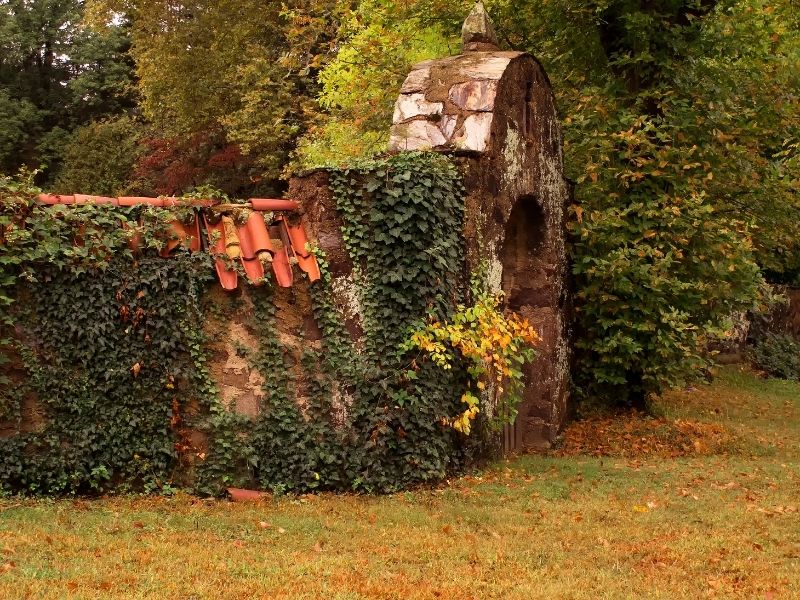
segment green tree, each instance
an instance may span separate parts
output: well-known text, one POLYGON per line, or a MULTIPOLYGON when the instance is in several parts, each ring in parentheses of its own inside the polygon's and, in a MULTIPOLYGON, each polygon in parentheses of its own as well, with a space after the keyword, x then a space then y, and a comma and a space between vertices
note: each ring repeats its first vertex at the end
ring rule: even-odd
MULTIPOLYGON (((706 341, 724 330, 730 314, 756 303, 760 278, 757 266, 788 277, 797 266, 798 214, 798 89, 800 69, 797 12, 790 1, 732 0, 721 2, 686 0, 559 0, 540 1, 496 0, 487 2, 503 45, 530 51, 542 61, 553 83, 563 119, 567 173, 577 184, 573 227, 580 357, 577 379, 583 392, 638 401, 692 374, 703 361, 706 341)), ((385 0, 364 0, 359 6, 379 16, 353 33, 345 29, 338 55, 323 69, 321 106, 350 139, 360 129, 367 140, 388 128, 390 112, 378 101, 377 109, 360 100, 355 71, 348 70, 354 55, 363 63, 358 70, 382 72, 383 98, 394 99, 407 68, 397 47, 417 47, 419 56, 443 54, 438 46, 454 37, 471 4, 421 0, 400 4, 385 0), (368 37, 376 23, 393 34, 368 37), (369 38, 366 52, 355 45, 362 35, 369 38), (391 68, 382 65, 388 55, 396 61, 391 68), (421 32, 440 32, 426 40, 421 32), (414 26, 403 29, 410 15, 414 26)), ((325 140, 328 156, 360 149, 343 137, 339 140, 324 130, 311 134, 325 140)), ((303 143, 314 149, 314 138, 303 143)))
MULTIPOLYGON (((92 22, 109 23, 115 15, 124 14, 131 21, 133 44, 131 53, 135 60, 143 114, 164 137, 187 140, 199 134, 223 135, 227 142, 237 144, 244 155, 252 157, 254 179, 278 178, 294 145, 295 138, 303 130, 307 112, 316 94, 315 66, 306 59, 303 44, 324 45, 326 17, 321 18, 320 24, 298 23, 290 11, 303 8, 302 2, 292 2, 284 9, 279 3, 256 0, 196 0, 178 5, 152 0, 98 0, 91 4, 92 22), (309 36, 303 29, 313 27, 320 35, 309 36)), ((315 6, 324 8, 325 2, 315 2, 315 6)))
POLYGON ((53 192, 67 194, 80 193, 115 196, 121 195, 128 190, 132 183, 134 167, 142 152, 140 143, 145 131, 144 126, 130 117, 125 116, 114 119, 93 122, 75 129, 64 149, 63 156, 64 164, 53 185, 53 192))

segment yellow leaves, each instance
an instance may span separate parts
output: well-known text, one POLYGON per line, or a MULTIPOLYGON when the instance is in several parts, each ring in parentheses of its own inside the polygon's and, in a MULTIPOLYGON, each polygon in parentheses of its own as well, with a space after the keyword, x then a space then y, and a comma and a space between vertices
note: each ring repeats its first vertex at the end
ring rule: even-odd
MULTIPOLYGON (((490 389, 496 404, 504 392, 503 383, 508 379, 512 383, 504 388, 515 392, 519 388, 522 375, 516 366, 533 357, 532 347, 539 339, 537 332, 527 320, 514 313, 504 314, 500 308, 500 297, 484 293, 477 293, 475 304, 470 307, 460 306, 449 323, 431 322, 424 329, 414 332, 406 344, 406 349, 417 348, 427 353, 432 361, 444 369, 451 369, 456 355, 468 360, 469 369, 477 389, 485 392, 491 383, 495 385, 490 389)), ((469 434, 471 428, 470 423, 478 413, 478 398, 469 392, 461 398, 470 407, 450 422, 451 426, 462 433, 469 434)))
POLYGON ((469 435, 471 431, 471 421, 475 419, 479 411, 478 403, 479 401, 477 397, 467 391, 462 397, 461 401, 467 404, 468 408, 451 422, 451 426, 458 431, 467 435, 469 435))

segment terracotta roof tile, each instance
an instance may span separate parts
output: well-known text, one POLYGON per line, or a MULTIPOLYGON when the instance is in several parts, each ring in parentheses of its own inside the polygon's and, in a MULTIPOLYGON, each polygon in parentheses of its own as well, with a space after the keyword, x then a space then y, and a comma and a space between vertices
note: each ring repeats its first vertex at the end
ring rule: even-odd
POLYGON ((300 207, 297 201, 281 199, 265 199, 253 198, 249 200, 254 210, 265 211, 291 211, 296 210, 300 207))
MULTIPOLYGON (((207 232, 209 248, 215 255, 215 268, 220 282, 225 290, 235 290, 238 285, 238 273, 228 265, 230 260, 240 260, 249 281, 256 286, 265 281, 265 265, 270 262, 277 284, 282 287, 291 287, 293 283, 292 265, 295 261, 312 282, 320 279, 320 270, 315 257, 308 246, 308 238, 301 223, 291 224, 280 214, 276 215, 272 224, 266 222, 262 212, 296 211, 300 206, 295 200, 254 198, 243 204, 220 205, 209 199, 188 199, 169 197, 121 197, 117 198, 87 195, 62 195, 40 194, 38 198, 41 203, 49 205, 102 204, 127 207, 141 205, 170 208, 179 206, 196 207, 207 232), (244 209, 252 209, 244 225, 238 226, 230 214, 244 209), (219 216, 208 214, 207 208, 212 208, 219 216)), ((201 220, 199 215, 188 221, 173 220, 170 224, 171 236, 159 253, 166 259, 182 246, 193 252, 202 249, 201 220)), ((138 251, 143 237, 137 232, 130 240, 128 245, 132 251, 138 251)), ((75 243, 83 244, 82 232, 78 232, 75 243)), ((121 227, 129 229, 130 225, 123 222, 121 227)))
POLYGON ((291 224, 284 219, 284 223, 299 266, 309 277, 310 281, 318 281, 321 277, 319 267, 315 257, 308 247, 308 239, 302 224, 291 224))
POLYGON ((227 290, 235 290, 238 284, 238 276, 235 270, 229 269, 225 261, 218 256, 226 254, 225 228, 221 220, 216 223, 212 223, 204 214, 204 220, 208 236, 210 246, 218 257, 215 260, 215 268, 220 282, 223 288, 227 290))
POLYGON ((187 225, 179 220, 175 220, 170 223, 172 238, 168 240, 160 252, 161 257, 169 257, 178 247, 183 246, 193 252, 199 251, 201 248, 199 219, 195 216, 187 225))
POLYGON ((119 197, 118 200, 120 206, 125 206, 127 207, 141 205, 148 205, 158 207, 164 207, 164 198, 136 197, 119 197))
POLYGON ((285 235, 282 224, 271 225, 269 229, 272 240, 272 244, 274 248, 272 266, 278 285, 282 287, 291 287, 293 282, 293 275, 290 260, 288 239, 284 239, 285 235))
POLYGON ((106 205, 108 204, 118 206, 119 202, 117 198, 75 194, 74 199, 74 204, 87 204, 106 205))
POLYGON ((75 197, 71 195, 61 195, 41 194, 37 197, 39 201, 44 204, 51 205, 61 204, 68 205, 74 204, 75 197))

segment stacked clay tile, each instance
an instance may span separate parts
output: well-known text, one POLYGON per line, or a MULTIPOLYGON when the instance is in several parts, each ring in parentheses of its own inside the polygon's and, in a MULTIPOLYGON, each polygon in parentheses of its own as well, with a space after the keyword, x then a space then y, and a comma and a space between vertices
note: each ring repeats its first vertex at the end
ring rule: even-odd
MULTIPOLYGON (((296 201, 276 199, 251 199, 241 207, 221 214, 208 209, 214 205, 211 200, 186 200, 179 198, 120 197, 116 198, 84 195, 57 195, 41 194, 38 201, 47 205, 77 205, 86 204, 124 206, 144 205, 167 208, 180 206, 197 208, 197 214, 188 222, 177 220, 171 222, 171 236, 160 252, 161 257, 168 257, 181 246, 194 253, 202 249, 201 224, 205 229, 209 248, 215 256, 215 267, 219 281, 225 290, 237 289, 239 278, 235 262, 240 262, 248 281, 254 285, 261 285, 265 280, 267 269, 271 267, 277 285, 291 288, 294 278, 291 265, 296 263, 312 282, 320 279, 319 266, 309 246, 305 230, 301 223, 291 224, 282 213, 295 211, 299 206, 296 201), (238 221, 228 213, 236 211, 243 217, 238 221)), ((137 241, 132 239, 131 248, 136 249, 137 241)))

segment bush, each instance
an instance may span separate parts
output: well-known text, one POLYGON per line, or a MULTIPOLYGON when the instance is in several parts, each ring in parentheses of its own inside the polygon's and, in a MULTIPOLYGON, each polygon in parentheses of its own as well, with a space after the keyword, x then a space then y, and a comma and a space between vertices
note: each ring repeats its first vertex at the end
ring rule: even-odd
POLYGON ((130 117, 121 117, 113 120, 93 122, 77 129, 64 149, 63 165, 54 183, 54 190, 58 193, 70 194, 77 193, 115 196, 127 192, 131 182, 134 165, 141 153, 139 142, 145 126, 130 117))
POLYGON ((800 342, 790 335, 771 332, 767 332, 755 342, 749 353, 749 357, 754 367, 771 375, 778 378, 799 381, 800 377, 800 342))

